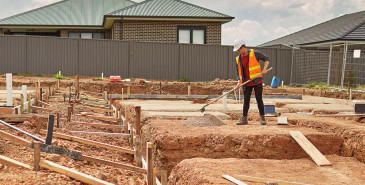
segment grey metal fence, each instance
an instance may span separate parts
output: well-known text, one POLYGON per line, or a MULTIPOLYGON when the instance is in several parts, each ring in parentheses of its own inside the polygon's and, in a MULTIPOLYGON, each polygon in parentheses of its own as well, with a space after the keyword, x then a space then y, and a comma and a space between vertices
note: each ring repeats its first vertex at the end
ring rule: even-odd
MULTIPOLYGON (((124 78, 141 78, 163 80, 177 80, 181 78, 185 78, 191 81, 210 81, 217 78, 224 79, 236 79, 235 58, 237 54, 232 51, 232 46, 199 45, 181 44, 154 43, 129 41, 95 40, 49 37, 16 36, 0 36, 0 73, 16 73, 55 74, 60 71, 65 75, 101 76, 103 72, 105 76, 118 75, 124 78)), ((332 65, 329 71, 329 52, 271 48, 254 48, 268 55, 271 59, 270 64, 274 69, 264 76, 264 82, 269 84, 274 75, 280 78, 286 84, 293 83, 304 84, 310 82, 327 82, 327 77, 330 72, 331 85, 337 83, 337 79, 342 71, 342 58, 340 52, 332 52, 332 65)), ((350 83, 363 84, 365 76, 364 72, 365 62, 364 53, 360 59, 352 59, 350 55, 346 64, 347 79, 353 79, 350 83)))

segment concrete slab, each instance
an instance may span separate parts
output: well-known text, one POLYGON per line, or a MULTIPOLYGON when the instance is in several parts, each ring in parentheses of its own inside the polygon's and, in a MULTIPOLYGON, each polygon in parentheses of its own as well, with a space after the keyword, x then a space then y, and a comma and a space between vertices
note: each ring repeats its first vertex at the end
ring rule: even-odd
MULTIPOLYGON (((142 111, 150 111, 173 112, 200 112, 200 109, 206 104, 194 104, 190 101, 179 101, 157 100, 145 100, 147 101, 139 100, 130 100, 121 102, 122 103, 130 105, 141 106, 142 111)), ((243 106, 242 104, 227 104, 227 109, 224 109, 223 105, 221 104, 210 104, 209 106, 205 108, 207 113, 208 112, 228 112, 237 113, 242 112, 243 106)), ((258 112, 257 104, 251 104, 249 112, 258 112)), ((276 112, 282 112, 286 111, 286 110, 282 108, 278 108, 277 107, 276 112)))

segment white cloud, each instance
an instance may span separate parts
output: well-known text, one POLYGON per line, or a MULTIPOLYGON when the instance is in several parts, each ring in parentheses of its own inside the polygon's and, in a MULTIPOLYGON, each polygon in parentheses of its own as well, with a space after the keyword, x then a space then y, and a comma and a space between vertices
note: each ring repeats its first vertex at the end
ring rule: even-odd
POLYGON ((231 26, 229 26, 223 25, 222 29, 222 33, 223 37, 222 40, 222 44, 227 45, 232 45, 233 41, 238 38, 242 38, 246 41, 247 45, 252 45, 253 42, 254 44, 254 40, 258 38, 261 34, 267 34, 265 28, 264 30, 262 24, 256 21, 252 20, 243 20, 238 23, 238 24, 231 26))

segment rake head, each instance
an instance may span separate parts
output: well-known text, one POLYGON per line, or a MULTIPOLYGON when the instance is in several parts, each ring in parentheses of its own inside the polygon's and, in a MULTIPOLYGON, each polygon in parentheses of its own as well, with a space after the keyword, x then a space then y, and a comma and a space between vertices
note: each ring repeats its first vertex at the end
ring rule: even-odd
POLYGON ((206 106, 205 106, 200 109, 201 113, 204 113, 205 109, 206 106))

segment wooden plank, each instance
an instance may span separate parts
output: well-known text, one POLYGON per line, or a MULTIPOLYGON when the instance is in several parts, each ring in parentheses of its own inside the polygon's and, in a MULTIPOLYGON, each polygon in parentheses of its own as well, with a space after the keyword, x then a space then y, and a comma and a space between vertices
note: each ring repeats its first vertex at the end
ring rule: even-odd
POLYGON ((41 154, 41 142, 37 141, 35 142, 34 143, 34 164, 33 168, 34 166, 33 170, 36 171, 40 171, 40 167, 39 164, 41 157, 40 152, 41 154))
POLYGON ((111 185, 113 184, 96 178, 90 175, 85 174, 69 168, 62 166, 47 160, 41 160, 40 162, 40 166, 59 173, 66 175, 70 177, 88 184, 103 185, 111 185))
POLYGON ((331 164, 322 154, 300 131, 289 131, 290 134, 296 141, 306 152, 306 153, 310 155, 310 156, 318 166, 324 166, 331 165, 331 164))
POLYGON ((77 108, 79 108, 93 111, 98 112, 106 113, 113 112, 112 110, 108 109, 97 108, 93 107, 85 106, 77 106, 77 108))
POLYGON ((272 182, 277 183, 279 185, 304 185, 306 184, 295 182, 293 182, 280 180, 265 178, 255 177, 244 175, 233 175, 234 178, 241 180, 252 182, 262 182, 260 183, 272 182))
POLYGON ((75 116, 78 116, 90 118, 100 120, 107 121, 118 122, 119 120, 118 118, 107 116, 101 116, 93 115, 89 115, 75 114, 75 116))
POLYGON ((29 118, 33 115, 31 114, 20 114, 22 115, 16 114, 0 114, 0 119, 11 118, 29 118))
POLYGON ((0 108, 0 114, 12 114, 14 110, 15 109, 8 107, 10 108, 0 108))
POLYGON ((51 112, 52 113, 57 111, 55 110, 53 110, 41 107, 35 106, 31 106, 31 109, 34 110, 42 111, 47 112, 51 112))
POLYGON ((147 184, 149 185, 153 185, 153 180, 154 182, 153 176, 153 172, 152 155, 152 144, 151 142, 147 142, 147 152, 146 156, 147 164, 147 184))
POLYGON ((238 185, 246 185, 248 184, 241 182, 243 181, 238 180, 233 177, 229 175, 222 175, 222 177, 238 185))
POLYGON ((102 135, 117 136, 125 136, 130 137, 130 134, 122 133, 116 133, 100 132, 95 132, 79 131, 70 131, 68 132, 75 133, 90 134, 94 134, 98 135, 98 134, 102 135))
POLYGON ((88 161, 102 164, 115 167, 124 169, 145 174, 147 174, 147 170, 143 168, 140 168, 135 166, 124 164, 117 163, 110 161, 102 159, 100 159, 88 156, 83 155, 82 158, 82 160, 84 160, 88 161))
POLYGON ((31 170, 32 170, 31 166, 21 162, 15 160, 2 155, 0 155, 0 163, 7 166, 12 166, 25 168, 31 170))
POLYGON ((13 135, 8 133, 1 130, 0 131, 0 136, 1 136, 8 139, 18 143, 25 146, 29 147, 31 144, 31 142, 22 138, 13 135))
POLYGON ((71 122, 71 124, 79 124, 91 126, 105 128, 123 128, 123 125, 106 124, 98 123, 94 123, 80 122, 74 121, 76 122, 71 122))
MULTIPOLYGON (((53 135, 55 137, 56 137, 73 141, 75 141, 86 144, 97 146, 113 150, 119 151, 125 153, 133 154, 133 156, 136 152, 135 150, 129 149, 103 143, 90 140, 68 135, 54 132, 53 135)), ((41 130, 40 133, 45 134, 46 132, 47 131, 41 130)))
POLYGON ((167 174, 167 170, 161 170, 161 184, 163 185, 167 185, 167 178, 168 180, 167 174))
POLYGON ((52 105, 42 101, 38 101, 41 105, 49 107, 50 106, 52 105))
POLYGON ((365 117, 365 114, 318 114, 315 116, 320 117, 365 117))

